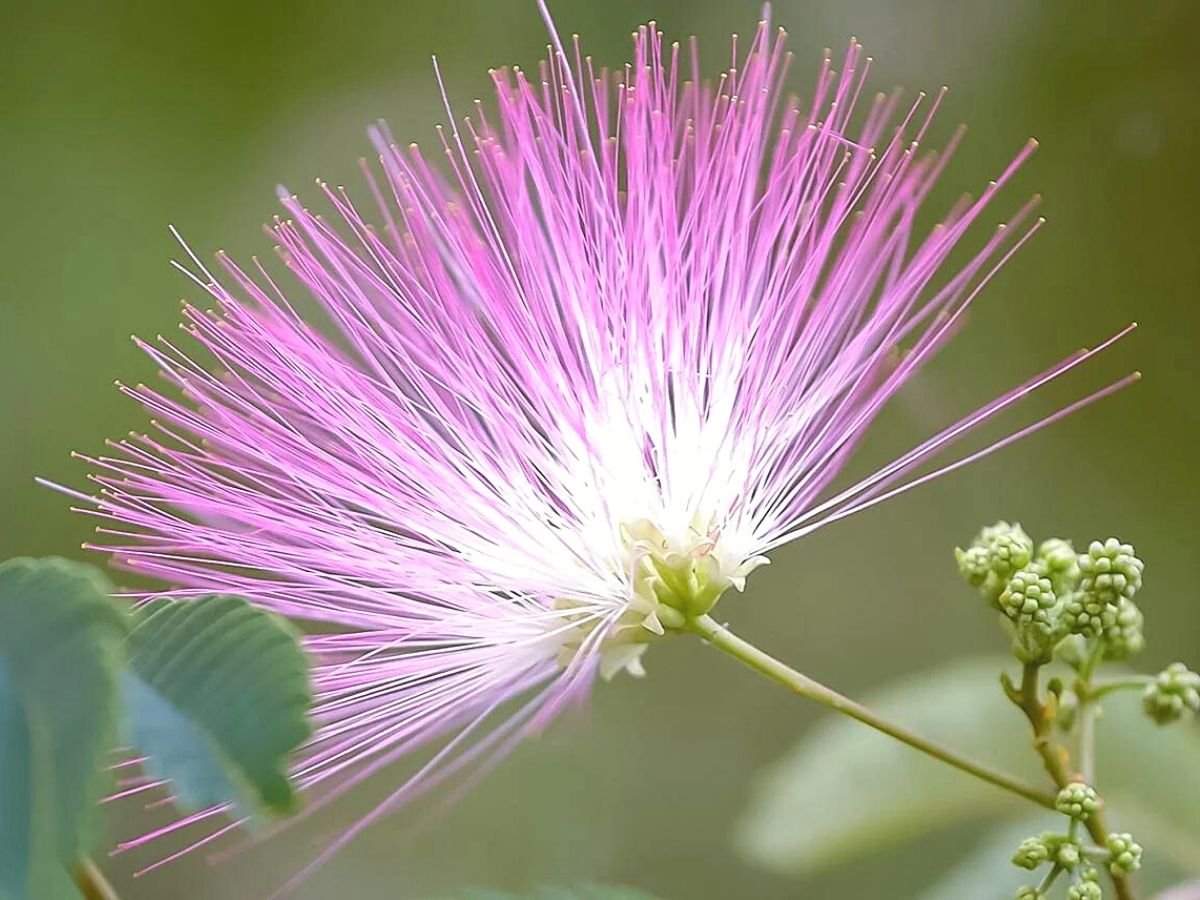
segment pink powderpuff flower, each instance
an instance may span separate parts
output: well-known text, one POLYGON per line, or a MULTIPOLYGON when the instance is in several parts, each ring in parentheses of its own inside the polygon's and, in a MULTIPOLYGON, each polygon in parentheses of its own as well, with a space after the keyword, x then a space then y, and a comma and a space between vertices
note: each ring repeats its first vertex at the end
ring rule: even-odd
MULTIPOLYGON (((320 185, 334 217, 322 218, 281 189, 286 216, 271 228, 290 278, 220 257, 220 279, 192 257, 213 308, 185 306, 187 348, 165 339, 142 344, 175 388, 122 387, 155 415, 155 432, 115 443, 116 455, 91 458, 99 488, 88 509, 102 520, 103 547, 124 566, 172 584, 171 596, 234 592, 322 631, 306 640, 315 662, 318 731, 294 766, 313 809, 422 746, 441 741, 426 764, 330 846, 314 866, 382 814, 435 787, 464 787, 520 741, 587 694, 598 676, 640 672, 644 649, 745 582, 772 550, 985 455, 1128 383, 1128 378, 970 455, 918 475, 918 468, 968 431, 1098 351, 1081 351, 979 409, 854 485, 830 494, 830 484, 878 411, 955 331, 979 291, 1038 226, 1032 200, 948 270, 985 208, 1033 149, 1032 141, 978 198, 963 197, 927 232, 916 219, 961 134, 939 155, 918 152, 941 96, 904 106, 898 95, 861 98, 871 61, 853 41, 837 71, 826 56, 810 100, 787 96, 785 35, 763 23, 716 81, 703 81, 695 49, 667 43, 653 22, 634 34, 632 62, 613 73, 558 41, 537 72, 494 70, 496 104, 440 135, 446 163, 433 166, 415 145, 399 147, 382 124, 370 131, 381 168, 362 168, 374 207, 371 222, 343 189, 320 185)), ((209 822, 202 844, 232 828, 215 808, 123 845, 129 847, 196 822, 209 822)))

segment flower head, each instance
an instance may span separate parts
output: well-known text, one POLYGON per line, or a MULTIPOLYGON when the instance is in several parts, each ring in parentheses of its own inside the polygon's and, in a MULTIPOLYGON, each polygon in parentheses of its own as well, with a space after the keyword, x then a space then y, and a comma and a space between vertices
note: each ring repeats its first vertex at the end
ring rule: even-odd
POLYGON ((107 549, 128 567, 174 584, 176 595, 229 591, 332 632, 308 639, 316 664, 318 732, 295 770, 317 805, 434 738, 448 743, 364 823, 445 780, 484 767, 587 693, 596 676, 639 671, 648 644, 708 610, 729 587, 739 591, 771 550, 983 455, 1083 405, 1079 403, 960 461, 918 477, 915 470, 964 433, 1091 355, 1082 351, 980 409, 864 479, 829 496, 829 485, 880 408, 957 329, 977 292, 1036 226, 1029 203, 969 253, 958 270, 945 265, 1033 145, 975 199, 962 199, 927 233, 916 221, 948 158, 919 153, 936 104, 862 95, 869 62, 853 42, 837 72, 827 57, 808 101, 785 95, 786 39, 763 22, 731 71, 711 83, 651 24, 635 33, 632 64, 612 74, 561 47, 535 72, 494 70, 495 108, 442 135, 443 167, 374 127, 380 170, 363 169, 377 210, 369 215, 343 189, 320 185, 333 217, 320 217, 287 191, 279 193, 288 215, 272 227, 290 278, 221 258, 219 279, 193 258, 213 307, 185 306, 187 342, 141 343, 177 389, 123 388, 156 415, 155 433, 119 442, 115 456, 94 459, 107 549))

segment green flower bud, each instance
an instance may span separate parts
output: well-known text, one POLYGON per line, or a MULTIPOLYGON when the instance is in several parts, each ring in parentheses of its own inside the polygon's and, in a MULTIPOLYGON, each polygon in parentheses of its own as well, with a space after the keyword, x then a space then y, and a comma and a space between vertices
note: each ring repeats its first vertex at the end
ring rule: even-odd
POLYGON ((960 570, 967 582, 993 600, 1002 592, 1008 579, 1017 571, 1030 563, 1033 552, 1033 542, 1020 526, 1002 521, 981 530, 967 550, 956 548, 955 554, 960 570))
POLYGON ((1109 865, 1110 871, 1116 876, 1126 875, 1139 870, 1141 863, 1142 847, 1134 841, 1131 835, 1127 833, 1110 833, 1106 839, 1106 847, 1110 854, 1109 865))
POLYGON ((1113 623, 1105 628, 1102 633, 1105 646, 1104 655, 1105 659, 1121 660, 1139 652, 1145 647, 1144 629, 1144 617, 1137 605, 1131 600, 1122 598, 1117 605, 1113 623))
POLYGON ((1080 590, 1069 597, 1064 603, 1062 609, 1062 624, 1069 633, 1078 634, 1088 638, 1099 636, 1116 624, 1118 608, 1080 590))
POLYGON ((982 547, 972 546, 965 550, 959 548, 955 548, 955 556, 960 572, 966 581, 973 587, 982 587, 991 574, 991 557, 987 550, 982 547))
POLYGON ((1141 586, 1144 563, 1135 555, 1133 545, 1122 543, 1115 538, 1110 538, 1103 543, 1094 540, 1089 546, 1087 552, 1079 555, 1078 560, 1081 575, 1079 590, 1103 604, 1116 606, 1120 598, 1132 599, 1141 586))
POLYGON ((1012 858, 1012 863, 1016 866, 1032 871, 1049 859, 1050 851, 1044 841, 1037 837, 1030 837, 1023 840, 1012 858))
POLYGON ((1098 881, 1098 873, 1093 869, 1087 869, 1082 874, 1082 879, 1071 886, 1067 892, 1067 900, 1103 900, 1103 891, 1098 881))
POLYGON ((1049 860, 1063 869, 1072 870, 1082 862, 1084 857, 1081 846, 1067 834, 1045 833, 1040 837, 1049 854, 1049 860))
POLYGON ((1029 628, 1048 634, 1054 631, 1057 625, 1056 618, 1051 613, 1058 601, 1049 578, 1040 575, 1031 565, 1014 573, 998 599, 1000 610, 1020 627, 1029 628))
POLYGON ((1101 801, 1095 790, 1090 786, 1082 782, 1072 782, 1061 789, 1056 798, 1055 805, 1059 812, 1073 819, 1085 820, 1091 817, 1101 806, 1101 801))
POLYGON ((1060 866, 1068 870, 1073 869, 1078 866, 1082 859, 1082 852, 1079 846, 1074 843, 1064 843, 1059 848, 1054 861, 1060 866))
POLYGON ((1190 717, 1200 711, 1200 674, 1190 671, 1182 662, 1176 662, 1160 673, 1147 687, 1143 695, 1143 706, 1146 713, 1160 725, 1172 723, 1186 716, 1190 717))
POLYGON ((1052 538, 1043 542, 1038 548, 1035 561, 1051 581, 1057 594, 1066 597, 1074 591, 1079 581, 1080 573, 1078 562, 1078 555, 1070 542, 1059 538, 1052 538))
POLYGON ((1019 888, 1015 895, 1015 900, 1044 900, 1045 895, 1036 887, 1027 885, 1019 888))

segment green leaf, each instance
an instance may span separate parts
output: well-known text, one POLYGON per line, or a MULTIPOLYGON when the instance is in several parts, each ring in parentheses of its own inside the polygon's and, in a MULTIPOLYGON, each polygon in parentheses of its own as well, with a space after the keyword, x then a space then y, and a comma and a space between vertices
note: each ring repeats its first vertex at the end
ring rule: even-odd
POLYGON ((149 757, 145 767, 156 777, 170 780, 176 800, 185 808, 200 809, 227 802, 237 803, 240 815, 286 814, 296 807, 296 793, 286 771, 289 755, 311 734, 308 711, 312 701, 307 658, 300 645, 298 632, 285 620, 234 596, 213 595, 186 602, 158 597, 135 611, 135 626, 129 638, 130 667, 124 682, 130 741, 149 757))
POLYGON ((466 889, 449 896, 434 900, 658 900, 655 896, 636 888, 588 884, 574 886, 540 886, 529 891, 516 894, 479 889, 466 889))
MULTIPOLYGON (((816 870, 951 825, 1017 809, 1028 803, 932 759, 857 722, 832 714, 821 721, 791 752, 760 775, 749 806, 736 830, 737 847, 751 860, 775 871, 795 874, 816 870)), ((1040 771, 1029 745, 1025 721, 1003 695, 997 680, 1005 659, 964 660, 907 678, 867 698, 865 704, 884 717, 957 749, 961 752, 1037 783, 1040 771)))
POLYGON ((115 740, 118 694, 116 686, 126 628, 124 617, 107 596, 111 588, 100 573, 88 566, 57 559, 20 559, 0 563, 0 786, 0 898, 46 900, 74 896, 66 870, 83 852, 105 782, 103 759, 115 740))
MULTIPOLYGON (((886 846, 920 839, 939 829, 1029 811, 1029 803, 967 776, 846 718, 829 716, 790 753, 764 773, 735 835, 739 847, 748 858, 772 870, 800 873, 826 868, 886 846)), ((1160 728, 1142 715, 1137 696, 1117 695, 1107 699, 1097 729, 1098 785, 1109 806, 1110 826, 1134 832, 1143 845, 1169 857, 1182 871, 1196 871, 1200 864, 1200 734, 1188 724, 1160 728)), ((880 714, 966 754, 1050 789, 1031 747, 1027 722, 1004 696, 996 680, 1000 672, 1013 667, 1012 659, 998 657, 957 661, 913 676, 866 699, 866 704, 880 714)))

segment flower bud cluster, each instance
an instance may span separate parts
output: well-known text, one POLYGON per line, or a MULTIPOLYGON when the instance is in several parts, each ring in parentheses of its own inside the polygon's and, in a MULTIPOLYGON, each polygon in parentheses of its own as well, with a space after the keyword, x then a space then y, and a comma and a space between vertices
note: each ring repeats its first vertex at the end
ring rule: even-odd
POLYGON ((1200 674, 1189 670, 1182 662, 1175 662, 1157 675, 1143 693, 1143 707, 1146 713, 1160 725, 1168 724, 1200 712, 1200 674))
POLYGON ((1078 555, 1070 541, 1059 538, 1051 538, 1042 542, 1037 551, 1036 560, 1043 568, 1046 575, 1051 581, 1057 596, 1070 596, 1078 585, 1080 574, 1078 555))
POLYGON ((1034 546, 1032 540, 1019 524, 1002 521, 982 529, 968 549, 955 548, 955 556, 961 573, 971 586, 978 588, 990 601, 995 602, 1003 591, 1014 573, 1028 565, 1032 558, 1034 546))
POLYGON ((1025 887, 1018 890, 1017 898, 1044 898, 1046 888, 1059 873, 1068 873, 1072 879, 1066 895, 1069 900, 1102 900, 1103 894, 1096 865, 1105 863, 1114 876, 1125 876, 1140 868, 1142 849, 1127 833, 1110 833, 1103 847, 1086 844, 1076 836, 1080 825, 1098 813, 1104 804, 1093 787, 1082 782, 1071 782, 1063 787, 1056 796, 1055 808, 1072 821, 1066 833, 1048 832, 1025 838, 1018 847, 1012 858, 1012 864, 1032 872, 1043 866, 1050 866, 1051 870, 1041 888, 1025 887))
POLYGON ((1072 782, 1061 789, 1056 798, 1055 805, 1058 811, 1072 819, 1083 821, 1088 819, 1101 807, 1101 801, 1094 788, 1082 782, 1072 782))
POLYGON ((1076 839, 1068 834, 1047 832, 1037 836, 1028 837, 1021 842, 1012 858, 1012 863, 1021 868, 1032 871, 1046 863, 1066 870, 1074 870, 1084 859, 1083 849, 1076 839))
POLYGON ((1033 871, 1050 859, 1050 849, 1041 837, 1033 836, 1023 839, 1012 858, 1013 865, 1028 870, 1033 871))
POLYGON ((1099 882, 1099 874, 1096 869, 1089 867, 1079 872, 1079 879, 1067 889, 1067 900, 1103 900, 1103 891, 1099 882))
POLYGON ((1131 835, 1127 833, 1112 833, 1107 836, 1106 846, 1109 856, 1109 869, 1115 875, 1119 876, 1131 874, 1139 869, 1141 864, 1142 847, 1134 841, 1131 835))
POLYGON ((998 599, 1000 610, 1020 628, 1034 629, 1047 633, 1055 631, 1057 627, 1057 617, 1052 614, 1058 600, 1051 581, 1039 572, 1035 565, 1030 565, 1013 574, 998 599))
POLYGON ((1144 617, 1132 598, 1141 587, 1144 565, 1130 545, 1113 538, 1092 542, 1084 553, 1076 553, 1069 541, 1051 537, 1037 547, 1020 525, 1002 521, 983 529, 967 549, 955 549, 960 572, 1007 620, 1014 637, 1014 653, 1024 662, 1047 662, 1062 638, 1076 634, 1098 648, 1103 659, 1117 660, 1126 658, 1144 648, 1144 617))
POLYGON ((1089 546, 1087 552, 1080 555, 1078 561, 1081 574, 1079 590, 1109 605, 1116 605, 1121 598, 1132 599, 1141 586, 1144 563, 1135 555, 1133 546, 1110 536, 1105 542, 1093 541, 1089 546))
POLYGON ((1144 619, 1133 598, 1142 585, 1144 563, 1136 556, 1133 546, 1110 537, 1105 542, 1093 541, 1077 561, 1079 572, 1078 587, 1064 605, 1063 620, 1067 631, 1089 638, 1100 638, 1104 646, 1104 657, 1108 659, 1123 659, 1141 650, 1145 644, 1143 633, 1144 619))
MULTIPOLYGON (((1153 678, 1128 676, 1093 683, 1098 663, 1127 658, 1144 648, 1144 616, 1134 600, 1143 583, 1144 565, 1132 546, 1114 538, 1091 542, 1084 553, 1077 553, 1070 542, 1053 537, 1036 546, 1020 525, 1001 521, 981 531, 967 549, 955 549, 956 560, 963 577, 982 594, 1012 635, 1014 655, 1025 664, 1026 677, 1056 659, 1075 671, 1073 681, 1056 675, 1046 683, 1046 704, 1034 693, 1035 708, 1028 716, 1039 736, 1037 716, 1052 717, 1058 730, 1072 732, 1083 715, 1096 716, 1100 700, 1113 690, 1141 689, 1144 712, 1161 725, 1200 714, 1200 674, 1176 662, 1153 678)), ((1065 784, 1055 798, 1055 809, 1070 821, 1065 831, 1044 833, 1023 839, 1011 858, 1015 866, 1030 871, 1047 869, 1040 885, 1019 888, 1016 900, 1044 900, 1056 879, 1067 875, 1066 900, 1103 900, 1100 872, 1105 865, 1116 880, 1140 869, 1142 849, 1128 833, 1109 833, 1100 847, 1088 841, 1085 830, 1100 834, 1102 801, 1093 787, 1080 781, 1065 784)), ((1019 689, 1008 675, 1001 679, 1009 698, 1028 713, 1030 700, 1028 680, 1019 689)))

